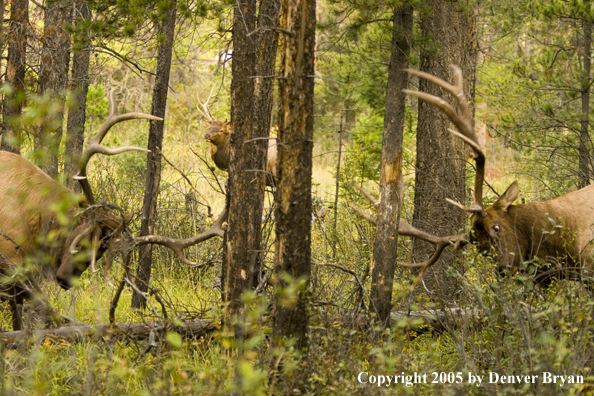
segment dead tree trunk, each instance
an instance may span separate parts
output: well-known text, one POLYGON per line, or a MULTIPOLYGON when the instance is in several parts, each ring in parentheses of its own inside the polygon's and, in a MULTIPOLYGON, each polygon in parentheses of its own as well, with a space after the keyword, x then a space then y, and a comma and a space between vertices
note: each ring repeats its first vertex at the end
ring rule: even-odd
POLYGON ((296 350, 303 351, 307 349, 308 319, 307 310, 311 269, 311 225, 312 207, 311 191, 314 108, 313 104, 314 86, 314 77, 316 5, 315 0, 292 0, 283 2, 281 22, 284 33, 281 57, 281 68, 279 84, 279 102, 278 171, 279 179, 276 200, 276 217, 275 268, 277 295, 274 304, 273 335, 277 341, 284 338, 296 338, 296 350), (293 299, 294 303, 288 304, 278 292, 279 289, 287 286, 285 273, 295 280, 305 280, 304 286, 293 299))
MULTIPOLYGON (((84 145, 84 131, 86 107, 86 101, 89 84, 90 40, 87 33, 83 33, 83 37, 73 48, 72 70, 71 81, 71 93, 74 97, 74 106, 69 112, 67 123, 67 127, 65 153, 65 169, 66 183, 69 188, 74 190, 80 188, 78 182, 71 178, 78 172, 78 165, 84 145)), ((91 19, 91 13, 86 2, 78 1, 74 4, 75 24, 82 23, 91 19)))
MULTIPOLYGON (((149 137, 147 149, 151 152, 147 153, 147 170, 145 192, 143 203, 140 236, 150 235, 154 234, 154 230, 161 174, 161 155, 163 138, 164 120, 160 121, 154 121, 150 122, 149 137)), ((153 92, 151 114, 164 119, 165 115, 175 29, 176 11, 177 1, 172 1, 164 17, 160 31, 164 38, 159 47, 157 65, 157 70, 153 92)), ((139 247, 139 260, 136 281, 138 288, 143 292, 148 291, 152 268, 152 244, 139 247)), ((145 300, 141 295, 134 293, 132 300, 132 308, 144 308, 145 300)))
POLYGON ((407 86, 408 76, 404 70, 408 64, 408 54, 410 47, 413 9, 409 6, 401 6, 394 9, 392 47, 386 94, 384 127, 380 179, 380 203, 377 215, 377 229, 374 250, 374 259, 375 263, 372 274, 371 299, 372 306, 382 323, 389 324, 390 313, 392 304, 392 296, 393 280, 397 258, 398 225, 400 220, 400 211, 402 203, 403 184, 402 165, 402 151, 405 108, 405 94, 401 91, 407 86))
POLYGON ((8 57, 6 71, 6 81, 11 87, 10 92, 6 92, 5 102, 3 109, 3 116, 4 124, 2 130, 2 140, 0 149, 16 153, 20 153, 20 146, 19 141, 20 129, 18 119, 22 112, 22 105, 25 98, 24 82, 25 76, 25 58, 27 42, 27 37, 26 32, 29 22, 28 0, 11 0, 11 15, 7 34, 8 42, 8 57))

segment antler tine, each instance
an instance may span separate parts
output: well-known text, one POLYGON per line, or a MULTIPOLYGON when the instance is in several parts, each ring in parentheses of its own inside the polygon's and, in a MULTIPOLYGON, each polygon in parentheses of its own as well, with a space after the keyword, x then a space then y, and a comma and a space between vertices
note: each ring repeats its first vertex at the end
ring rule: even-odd
POLYGON ((91 157, 96 154, 102 154, 110 156, 129 151, 136 151, 149 152, 146 149, 134 146, 129 146, 111 149, 101 145, 102 141, 111 127, 120 122, 135 119, 162 120, 162 118, 148 114, 135 112, 117 115, 115 90, 111 89, 109 97, 110 105, 110 114, 107 119, 103 124, 94 139, 89 144, 86 150, 82 154, 80 163, 79 172, 73 179, 79 181, 88 204, 95 204, 94 196, 87 178, 86 169, 91 157))
POLYGON ((175 239, 158 235, 151 235, 139 237, 134 239, 134 245, 136 246, 148 244, 156 244, 164 246, 174 251, 180 260, 181 261, 186 264, 195 267, 202 267, 206 264, 198 264, 187 259, 183 253, 183 249, 197 244, 215 236, 223 237, 224 233, 223 224, 226 219, 226 209, 224 209, 215 222, 209 229, 193 237, 182 239, 175 239))
POLYGON ((419 238, 436 245, 436 249, 430 258, 426 262, 412 264, 408 263, 399 263, 399 265, 409 268, 427 268, 436 263, 445 248, 454 244, 454 249, 458 249, 467 243, 466 237, 463 234, 443 237, 439 237, 425 232, 416 228, 416 227, 400 221, 398 229, 398 234, 419 238))
POLYGON ((484 208, 482 197, 484 178, 486 157, 478 142, 471 120, 471 114, 466 97, 463 91, 462 71, 458 66, 452 65, 455 83, 453 85, 433 75, 420 71, 412 69, 404 69, 409 73, 432 82, 453 94, 457 101, 462 114, 458 115, 455 109, 447 102, 441 98, 427 93, 405 89, 402 91, 408 94, 412 95, 433 104, 443 111, 457 128, 459 132, 448 129, 449 132, 460 138, 471 147, 475 154, 476 171, 475 175, 473 205, 465 210, 472 212, 479 212, 484 208))
POLYGON ((199 105, 198 109, 200 112, 208 121, 212 123, 215 119, 212 115, 209 109, 208 104, 212 97, 213 92, 215 87, 213 86, 210 91, 209 95, 205 103, 200 102, 199 94, 197 91, 196 98, 200 106, 199 105), (200 109, 201 106, 203 110, 200 109))
MULTIPOLYGON (((397 264, 409 268, 427 268, 436 263, 445 248, 454 244, 454 248, 458 249, 468 242, 463 234, 453 236, 439 237, 421 230, 401 220, 399 221, 397 234, 419 238, 433 244, 437 247, 431 257, 426 262, 412 264, 410 263, 399 263, 397 264)), ((376 226, 378 221, 354 204, 350 203, 348 205, 361 216, 376 226)), ((370 193, 361 186, 355 185, 353 186, 362 193, 367 200, 375 206, 379 203, 374 199, 370 193)))

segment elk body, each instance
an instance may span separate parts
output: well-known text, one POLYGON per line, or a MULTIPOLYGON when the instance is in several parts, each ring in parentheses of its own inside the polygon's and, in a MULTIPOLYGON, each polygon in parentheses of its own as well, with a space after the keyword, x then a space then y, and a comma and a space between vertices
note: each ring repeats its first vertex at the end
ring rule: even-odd
POLYGON ((548 281, 552 275, 569 276, 582 273, 584 269, 593 270, 594 238, 594 184, 551 200, 516 205, 512 204, 518 196, 519 190, 517 181, 513 182, 492 206, 484 209, 482 193, 485 167, 485 155, 480 146, 472 125, 470 112, 467 101, 462 89, 462 74, 460 69, 454 66, 455 83, 452 85, 432 75, 414 70, 407 71, 435 83, 452 94, 457 100, 461 115, 448 103, 440 98, 423 92, 403 90, 407 93, 429 102, 440 108, 454 124, 458 131, 450 130, 451 133, 460 138, 473 149, 476 166, 473 205, 467 208, 458 203, 448 201, 472 214, 472 228, 469 240, 477 242, 480 252, 494 256, 500 270, 506 269, 521 270, 524 263, 535 261, 546 264, 537 277, 541 281, 548 281))
POLYGON ((86 252, 83 245, 90 241, 83 239, 90 236, 93 222, 96 229, 94 230, 97 241, 95 260, 101 258, 113 237, 119 237, 129 218, 122 225, 122 219, 101 206, 89 210, 87 203, 74 193, 50 177, 29 161, 19 155, 0 150, 0 233, 0 250, 8 266, 19 266, 24 264, 25 259, 39 253, 46 254, 53 259, 51 263, 55 271, 57 282, 65 289, 71 288, 72 277, 78 277, 88 266, 92 257, 92 252, 86 252), (61 220, 59 213, 66 216, 61 220))
MULTIPOLYGON (((55 272, 57 281, 65 290, 71 287, 73 278, 80 276, 88 266, 92 266, 109 249, 113 249, 108 255, 107 270, 125 233, 129 219, 111 209, 106 205, 95 205, 93 194, 86 176, 86 167, 91 157, 97 153, 112 155, 130 150, 147 151, 136 147, 125 147, 117 149, 108 149, 100 144, 108 130, 116 123, 132 119, 143 119, 160 120, 160 118, 141 113, 115 114, 115 93, 111 92, 111 114, 83 155, 80 172, 77 177, 84 193, 84 198, 67 189, 25 158, 5 151, 0 151, 0 271, 5 274, 15 267, 23 265, 28 258, 36 263, 50 261, 55 272)), ((17 331, 22 325, 18 308, 24 297, 30 297, 30 293, 24 284, 0 285, 8 296, 13 314, 13 326, 17 331)))
MULTIPOLYGON (((479 251, 495 256, 499 267, 517 270, 522 268, 522 264, 536 257, 556 266, 558 270, 579 267, 593 269, 594 247, 592 243, 594 232, 594 184, 577 191, 571 192, 551 200, 516 205, 512 204, 518 196, 518 183, 514 182, 493 205, 474 215, 473 230, 479 251)), ((550 277, 540 275, 544 282, 550 277)))

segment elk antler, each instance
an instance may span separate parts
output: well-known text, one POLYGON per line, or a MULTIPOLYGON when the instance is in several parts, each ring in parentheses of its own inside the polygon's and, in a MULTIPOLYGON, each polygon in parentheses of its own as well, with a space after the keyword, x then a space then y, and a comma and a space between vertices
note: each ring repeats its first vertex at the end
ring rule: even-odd
POLYGON ((111 89, 109 98, 110 104, 110 115, 101 127, 99 131, 82 155, 80 163, 79 173, 72 178, 79 182, 89 205, 95 204, 93 193, 87 178, 86 169, 89 162, 92 156, 98 153, 110 156, 122 153, 128 151, 141 151, 148 152, 148 150, 134 146, 129 146, 111 149, 100 144, 112 126, 120 122, 128 120, 137 119, 162 120, 162 118, 143 113, 129 113, 117 115, 115 94, 115 90, 111 89))
POLYGON ((450 133, 460 138, 471 147, 475 154, 474 158, 476 165, 476 169, 474 185, 474 201, 472 206, 467 208, 456 202, 449 199, 447 201, 469 212, 478 213, 482 213, 484 208, 483 204, 482 193, 485 170, 485 154, 481 148, 473 128, 471 114, 466 97, 463 91, 462 71, 458 66, 452 65, 454 76, 454 86, 445 81, 437 77, 427 73, 411 69, 404 69, 409 73, 418 76, 434 83, 451 93, 456 99, 462 114, 458 115, 454 108, 442 98, 423 92, 404 89, 403 92, 414 96, 433 104, 442 110, 456 127, 458 131, 448 129, 450 133))
POLYGON ((205 103, 202 103, 199 97, 199 93, 197 91, 196 98, 199 105, 200 106, 197 106, 198 111, 211 123, 215 121, 215 119, 210 112, 208 104, 212 97, 214 86, 213 86, 210 91, 209 95, 205 103))
MULTIPOLYGON (((397 263, 400 265, 409 268, 419 268, 424 269, 429 267, 436 263, 445 248, 454 244, 454 250, 461 248, 467 241, 464 235, 459 235, 440 237, 427 233, 407 223, 400 220, 398 227, 398 234, 418 238, 434 244, 437 248, 429 259, 421 263, 397 263)), ((350 203, 348 205, 361 216, 373 224, 377 225, 376 219, 354 204, 350 203)), ((359 186, 355 185, 353 186, 361 192, 372 205, 378 206, 379 202, 366 190, 359 186)))
POLYGON ((223 237, 224 233, 223 224, 226 219, 226 209, 224 209, 219 216, 211 228, 193 237, 182 239, 174 239, 157 235, 151 235, 135 238, 133 242, 135 246, 150 244, 156 244, 164 246, 174 251, 183 263, 196 267, 201 267, 205 264, 199 264, 191 261, 186 258, 183 253, 183 249, 197 244, 215 236, 223 237))

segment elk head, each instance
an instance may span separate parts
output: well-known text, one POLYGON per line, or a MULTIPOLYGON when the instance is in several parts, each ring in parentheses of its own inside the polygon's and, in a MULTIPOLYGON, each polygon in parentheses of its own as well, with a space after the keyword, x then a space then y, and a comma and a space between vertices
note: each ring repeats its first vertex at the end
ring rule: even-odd
POLYGON ((473 151, 476 168, 474 183, 473 205, 466 207, 457 202, 447 199, 448 202, 471 214, 472 226, 470 241, 475 243, 481 253, 495 256, 500 267, 516 266, 522 257, 519 240, 513 218, 508 211, 517 197, 519 191, 517 181, 513 182, 503 195, 491 206, 485 209, 483 202, 483 189, 486 157, 480 145, 472 124, 471 114, 466 97, 463 90, 463 82, 461 69, 456 66, 452 66, 455 81, 454 86, 433 75, 412 69, 405 69, 410 73, 434 83, 452 94, 456 100, 461 114, 458 114, 450 104, 441 98, 422 92, 404 89, 404 92, 431 103, 441 109, 456 127, 458 131, 450 129, 449 132, 463 140, 473 151))
MULTIPOLYGON (((198 109, 209 124, 208 132, 203 137, 210 142, 210 155, 217 167, 222 170, 228 171, 230 154, 230 138, 231 130, 230 121, 225 120, 223 121, 215 119, 210 112, 208 104, 212 97, 212 88, 206 102, 202 103, 197 94, 197 101, 199 105, 198 109)), ((266 169, 267 176, 266 183, 269 186, 274 186, 277 175, 276 163, 277 161, 277 142, 276 138, 269 138, 268 143, 266 169)))
POLYGON ((229 152, 230 130, 230 124, 227 120, 223 121, 213 120, 210 124, 208 131, 205 135, 204 138, 210 142, 210 155, 217 167, 222 170, 227 171, 229 166, 229 152))
POLYGON ((229 166, 229 153, 230 131, 230 122, 226 120, 223 121, 215 119, 211 113, 209 107, 209 103, 212 97, 214 86, 211 90, 207 99, 204 103, 201 102, 198 93, 196 96, 199 111, 208 123, 208 132, 204 135, 204 139, 210 142, 210 154, 217 167, 222 170, 227 171, 229 166))
POLYGON ((507 268, 519 269, 524 259, 527 259, 525 252, 529 249, 526 242, 527 240, 525 236, 518 235, 518 225, 516 216, 509 211, 518 195, 519 189, 517 181, 514 181, 493 205, 482 211, 473 214, 471 236, 470 241, 474 243, 482 254, 495 257, 500 269, 507 268))
POLYGON ((61 249, 61 256, 57 258, 56 278, 59 285, 66 290, 72 286, 72 280, 79 278, 86 269, 90 266, 93 272, 96 272, 95 265, 96 261, 102 258, 104 254, 108 252, 107 261, 105 265, 105 278, 109 278, 109 270, 116 253, 121 253, 126 267, 129 263, 131 247, 133 246, 127 227, 132 218, 133 212, 125 216, 110 205, 92 205, 85 208, 79 217, 75 228, 65 240, 61 249), (126 243, 129 247, 128 249, 121 249, 122 243, 126 243))
POLYGON ((463 90, 461 69, 453 65, 455 83, 452 85, 432 75, 419 71, 406 69, 411 73, 436 84, 453 95, 458 104, 460 114, 446 101, 440 98, 423 92, 403 90, 407 93, 433 104, 442 110, 458 129, 448 131, 461 139, 473 150, 476 167, 474 186, 473 203, 469 208, 448 199, 448 201, 471 214, 472 226, 470 240, 475 242, 481 253, 494 256, 500 270, 508 269, 519 270, 523 263, 538 257, 548 263, 560 263, 563 270, 577 263, 577 269, 593 266, 592 227, 594 220, 594 184, 551 200, 517 205, 512 205, 519 193, 518 182, 514 181, 492 206, 485 209, 482 198, 485 167, 485 155, 480 146, 472 125, 469 107, 463 90))

